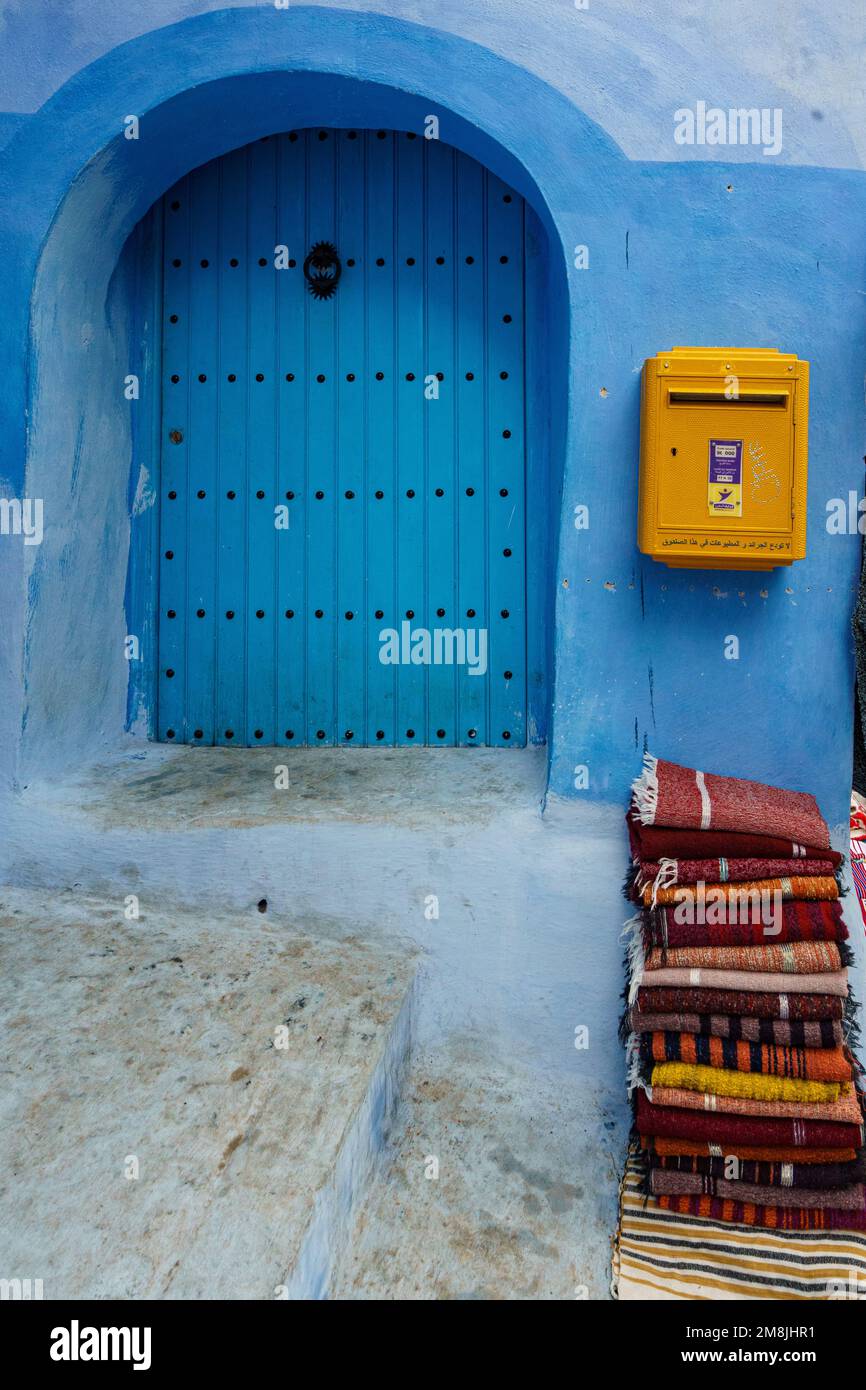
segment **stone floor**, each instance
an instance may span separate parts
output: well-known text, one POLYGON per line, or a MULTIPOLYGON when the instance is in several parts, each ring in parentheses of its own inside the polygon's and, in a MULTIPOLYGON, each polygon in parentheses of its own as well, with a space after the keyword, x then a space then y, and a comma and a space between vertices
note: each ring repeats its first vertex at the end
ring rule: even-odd
POLYGON ((365 941, 334 925, 329 935, 260 913, 149 911, 130 921, 111 904, 77 895, 10 890, 0 900, 0 1003, 3 1077, 0 1134, 0 1275, 43 1280, 45 1298, 258 1298, 319 1296, 327 1285, 333 1253, 344 1241, 351 1197, 365 1192, 407 1054, 415 954, 411 946, 365 941))
POLYGON ((616 1025, 621 1005, 624 835, 618 807, 544 799, 544 750, 210 750, 138 745, 68 780, 29 785, 9 805, 0 850, 0 879, 13 885, 19 916, 7 922, 6 1012, 15 1021, 0 1139, 17 1168, 20 1192, 0 1215, 0 1274, 57 1278, 65 1290, 136 1297, 246 1297, 427 1298, 606 1298, 618 1176, 628 1122, 616 1025), (291 1030, 297 1051, 276 1057, 270 1044, 276 1015, 291 1030), (139 1179, 123 1177, 128 1155, 140 1158, 139 1179), (132 898, 142 913, 138 925, 123 916, 132 898), (399 1088, 412 1035, 410 1083, 399 1088), (274 785, 279 765, 288 768, 288 787, 274 785))
POLYGON ((596 1088, 584 1083, 563 1088, 512 1059, 490 1057, 481 1039, 454 1039, 445 1050, 415 1054, 396 1116, 389 1160, 376 1172, 369 1199, 356 1207, 356 1218, 331 1282, 330 1297, 338 1299, 458 1300, 553 1300, 602 1299, 608 1296, 612 1199, 622 1161, 620 1114, 601 1105, 596 1088))
MULTIPOLYGON (((629 1117, 616 1024, 621 1010, 624 834, 620 807, 544 797, 544 750, 235 750, 137 745, 69 779, 30 784, 2 809, 0 881, 12 885, 0 904, 0 999, 3 1081, 0 1091, 0 1278, 43 1278, 47 1296, 396 1299, 563 1299, 608 1297, 610 1244, 629 1117), (289 1047, 274 1047, 281 1026, 289 1047)), ((853 893, 848 898, 858 996, 863 996, 865 938, 853 893)))

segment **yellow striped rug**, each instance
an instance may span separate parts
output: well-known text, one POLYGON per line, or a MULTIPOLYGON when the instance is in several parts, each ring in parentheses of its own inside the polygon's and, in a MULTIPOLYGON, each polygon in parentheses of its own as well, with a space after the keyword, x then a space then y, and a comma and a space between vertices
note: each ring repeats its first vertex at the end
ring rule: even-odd
POLYGON ((704 1300, 773 1299, 797 1300, 866 1299, 866 1234, 859 1232, 777 1232, 689 1216, 660 1209, 651 1198, 647 1203, 642 1190, 644 1168, 642 1159, 633 1152, 629 1157, 620 1192, 620 1224, 614 1244, 612 1294, 621 1300, 699 1299, 704 1300))

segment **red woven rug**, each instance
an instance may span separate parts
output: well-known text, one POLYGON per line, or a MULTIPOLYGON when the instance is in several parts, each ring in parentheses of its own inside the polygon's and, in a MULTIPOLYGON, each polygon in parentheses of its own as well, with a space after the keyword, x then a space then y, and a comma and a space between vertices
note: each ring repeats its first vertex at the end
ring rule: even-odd
POLYGON ((630 809, 626 816, 633 860, 698 859, 708 856, 713 857, 803 858, 818 857, 831 861, 836 868, 841 864, 843 856, 835 850, 815 845, 804 845, 788 839, 760 833, 744 833, 733 831, 693 829, 659 825, 643 825, 635 810, 630 809))
POLYGON ((658 759, 647 752, 642 773, 633 785, 633 804, 643 825, 659 825, 697 830, 720 830, 773 836, 824 851, 830 848, 829 831, 814 796, 743 779, 712 774, 658 759))

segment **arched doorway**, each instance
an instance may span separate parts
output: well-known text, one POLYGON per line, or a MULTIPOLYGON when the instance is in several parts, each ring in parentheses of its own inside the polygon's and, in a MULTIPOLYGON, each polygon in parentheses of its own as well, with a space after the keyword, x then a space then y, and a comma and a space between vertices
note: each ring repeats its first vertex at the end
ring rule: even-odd
MULTIPOLYGON (((548 124, 531 119, 539 144, 501 127, 498 108, 471 110, 426 49, 419 55, 407 26, 390 25, 403 48, 394 70, 406 73, 399 87, 381 82, 378 47, 370 50, 370 70, 322 71, 320 29, 279 28, 274 38, 282 68, 261 71, 259 18, 240 13, 232 22, 231 39, 191 65, 190 32, 211 27, 212 16, 148 36, 81 77, 29 126, 27 149, 12 152, 40 230, 19 269, 20 299, 0 334, 0 350, 15 382, 7 399, 8 452, 20 470, 22 494, 44 498, 58 524, 48 525, 37 555, 23 554, 21 624, 27 624, 17 657, 24 677, 8 708, 21 727, 11 760, 26 779, 50 762, 53 772, 158 738, 159 469, 161 446, 161 245, 154 208, 174 185, 213 159, 292 129, 414 131, 421 141, 430 110, 439 110, 444 144, 481 165, 524 201, 526 556, 525 583, 526 680, 525 741, 550 747, 555 655, 554 618, 568 421, 571 301, 561 228, 542 189, 548 124), (115 133, 118 102, 144 111, 139 142, 115 133), (29 347, 25 360, 15 356, 25 315, 29 347), (57 158, 56 122, 67 122, 69 138, 57 158), (149 61, 153 49, 173 55, 170 63, 149 61), (130 98, 129 62, 141 76, 130 98), (438 106, 425 92, 442 89, 438 106)), ((590 141, 582 179, 589 185, 598 147, 590 141)), ((503 65, 503 81, 525 82, 520 72, 503 65)), ((342 17, 329 14, 327 23, 340 30, 342 17)))
POLYGON ((439 140, 410 131, 317 128, 265 137, 191 172, 166 193, 154 213, 161 285, 161 409, 159 472, 158 739, 197 744, 523 746, 527 739, 526 539, 525 354, 525 204, 520 194, 469 156, 439 140))

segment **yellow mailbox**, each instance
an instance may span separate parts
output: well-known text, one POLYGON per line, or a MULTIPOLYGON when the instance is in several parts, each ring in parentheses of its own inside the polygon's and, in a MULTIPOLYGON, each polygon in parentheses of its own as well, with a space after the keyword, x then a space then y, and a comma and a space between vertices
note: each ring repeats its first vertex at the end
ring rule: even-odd
POLYGON ((808 362, 772 349, 677 347, 645 361, 642 378, 641 439, 639 507, 639 549, 669 566, 742 569, 772 569, 805 556, 807 478, 808 362))

